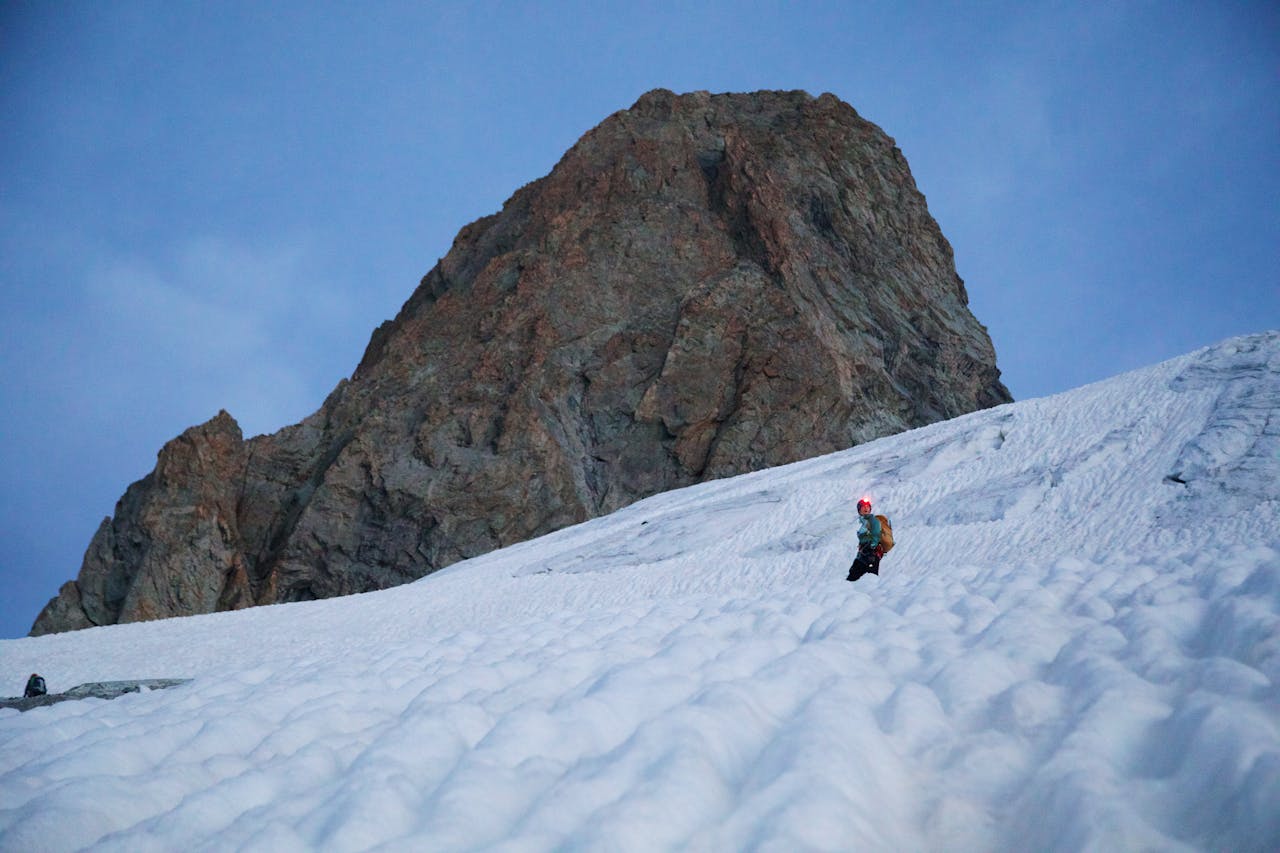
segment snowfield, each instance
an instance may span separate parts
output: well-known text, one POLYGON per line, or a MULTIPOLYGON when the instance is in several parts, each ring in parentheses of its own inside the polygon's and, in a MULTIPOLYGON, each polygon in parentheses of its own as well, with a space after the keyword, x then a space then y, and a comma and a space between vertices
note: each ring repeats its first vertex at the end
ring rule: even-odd
POLYGON ((2 692, 19 695, 29 672, 43 673, 53 693, 87 681, 189 677, 179 688, 0 714, 0 851, 399 850, 425 851, 1280 850, 1280 331, 1242 338, 1069 393, 1000 407, 797 464, 657 496, 604 518, 453 566, 407 587, 354 597, 0 642, 2 692), (883 560, 883 576, 844 581, 855 546, 855 500, 865 492, 893 521, 898 547, 883 560))

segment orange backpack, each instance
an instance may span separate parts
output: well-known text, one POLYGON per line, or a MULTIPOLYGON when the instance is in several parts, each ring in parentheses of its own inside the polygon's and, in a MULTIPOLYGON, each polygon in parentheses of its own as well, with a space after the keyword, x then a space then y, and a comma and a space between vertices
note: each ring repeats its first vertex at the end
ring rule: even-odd
POLYGON ((894 539, 891 524, 889 520, 885 515, 877 514, 876 518, 880 521, 882 529, 879 545, 882 554, 887 554, 894 546, 894 539))

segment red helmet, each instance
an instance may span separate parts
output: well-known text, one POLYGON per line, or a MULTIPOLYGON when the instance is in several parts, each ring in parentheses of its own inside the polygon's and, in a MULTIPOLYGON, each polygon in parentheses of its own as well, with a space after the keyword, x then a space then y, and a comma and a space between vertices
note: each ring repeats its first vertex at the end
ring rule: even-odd
POLYGON ((869 510, 871 509, 871 502, 869 497, 863 497, 858 501, 857 508, 860 512, 864 506, 869 510))

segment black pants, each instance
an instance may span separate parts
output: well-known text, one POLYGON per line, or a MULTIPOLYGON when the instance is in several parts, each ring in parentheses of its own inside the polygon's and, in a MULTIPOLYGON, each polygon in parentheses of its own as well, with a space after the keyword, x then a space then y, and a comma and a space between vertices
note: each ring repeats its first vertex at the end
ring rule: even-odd
POLYGON ((867 573, 878 575, 880 559, 876 549, 868 546, 860 546, 858 553, 849 570, 847 581, 855 581, 867 573))

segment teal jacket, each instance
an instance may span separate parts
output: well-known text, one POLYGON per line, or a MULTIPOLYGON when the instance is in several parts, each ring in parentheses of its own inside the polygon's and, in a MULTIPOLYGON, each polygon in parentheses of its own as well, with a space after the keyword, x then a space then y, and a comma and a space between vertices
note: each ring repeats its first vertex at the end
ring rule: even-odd
POLYGON ((861 516, 857 535, 860 546, 868 546, 873 548, 879 545, 882 532, 882 524, 874 514, 869 514, 865 516, 861 516))

